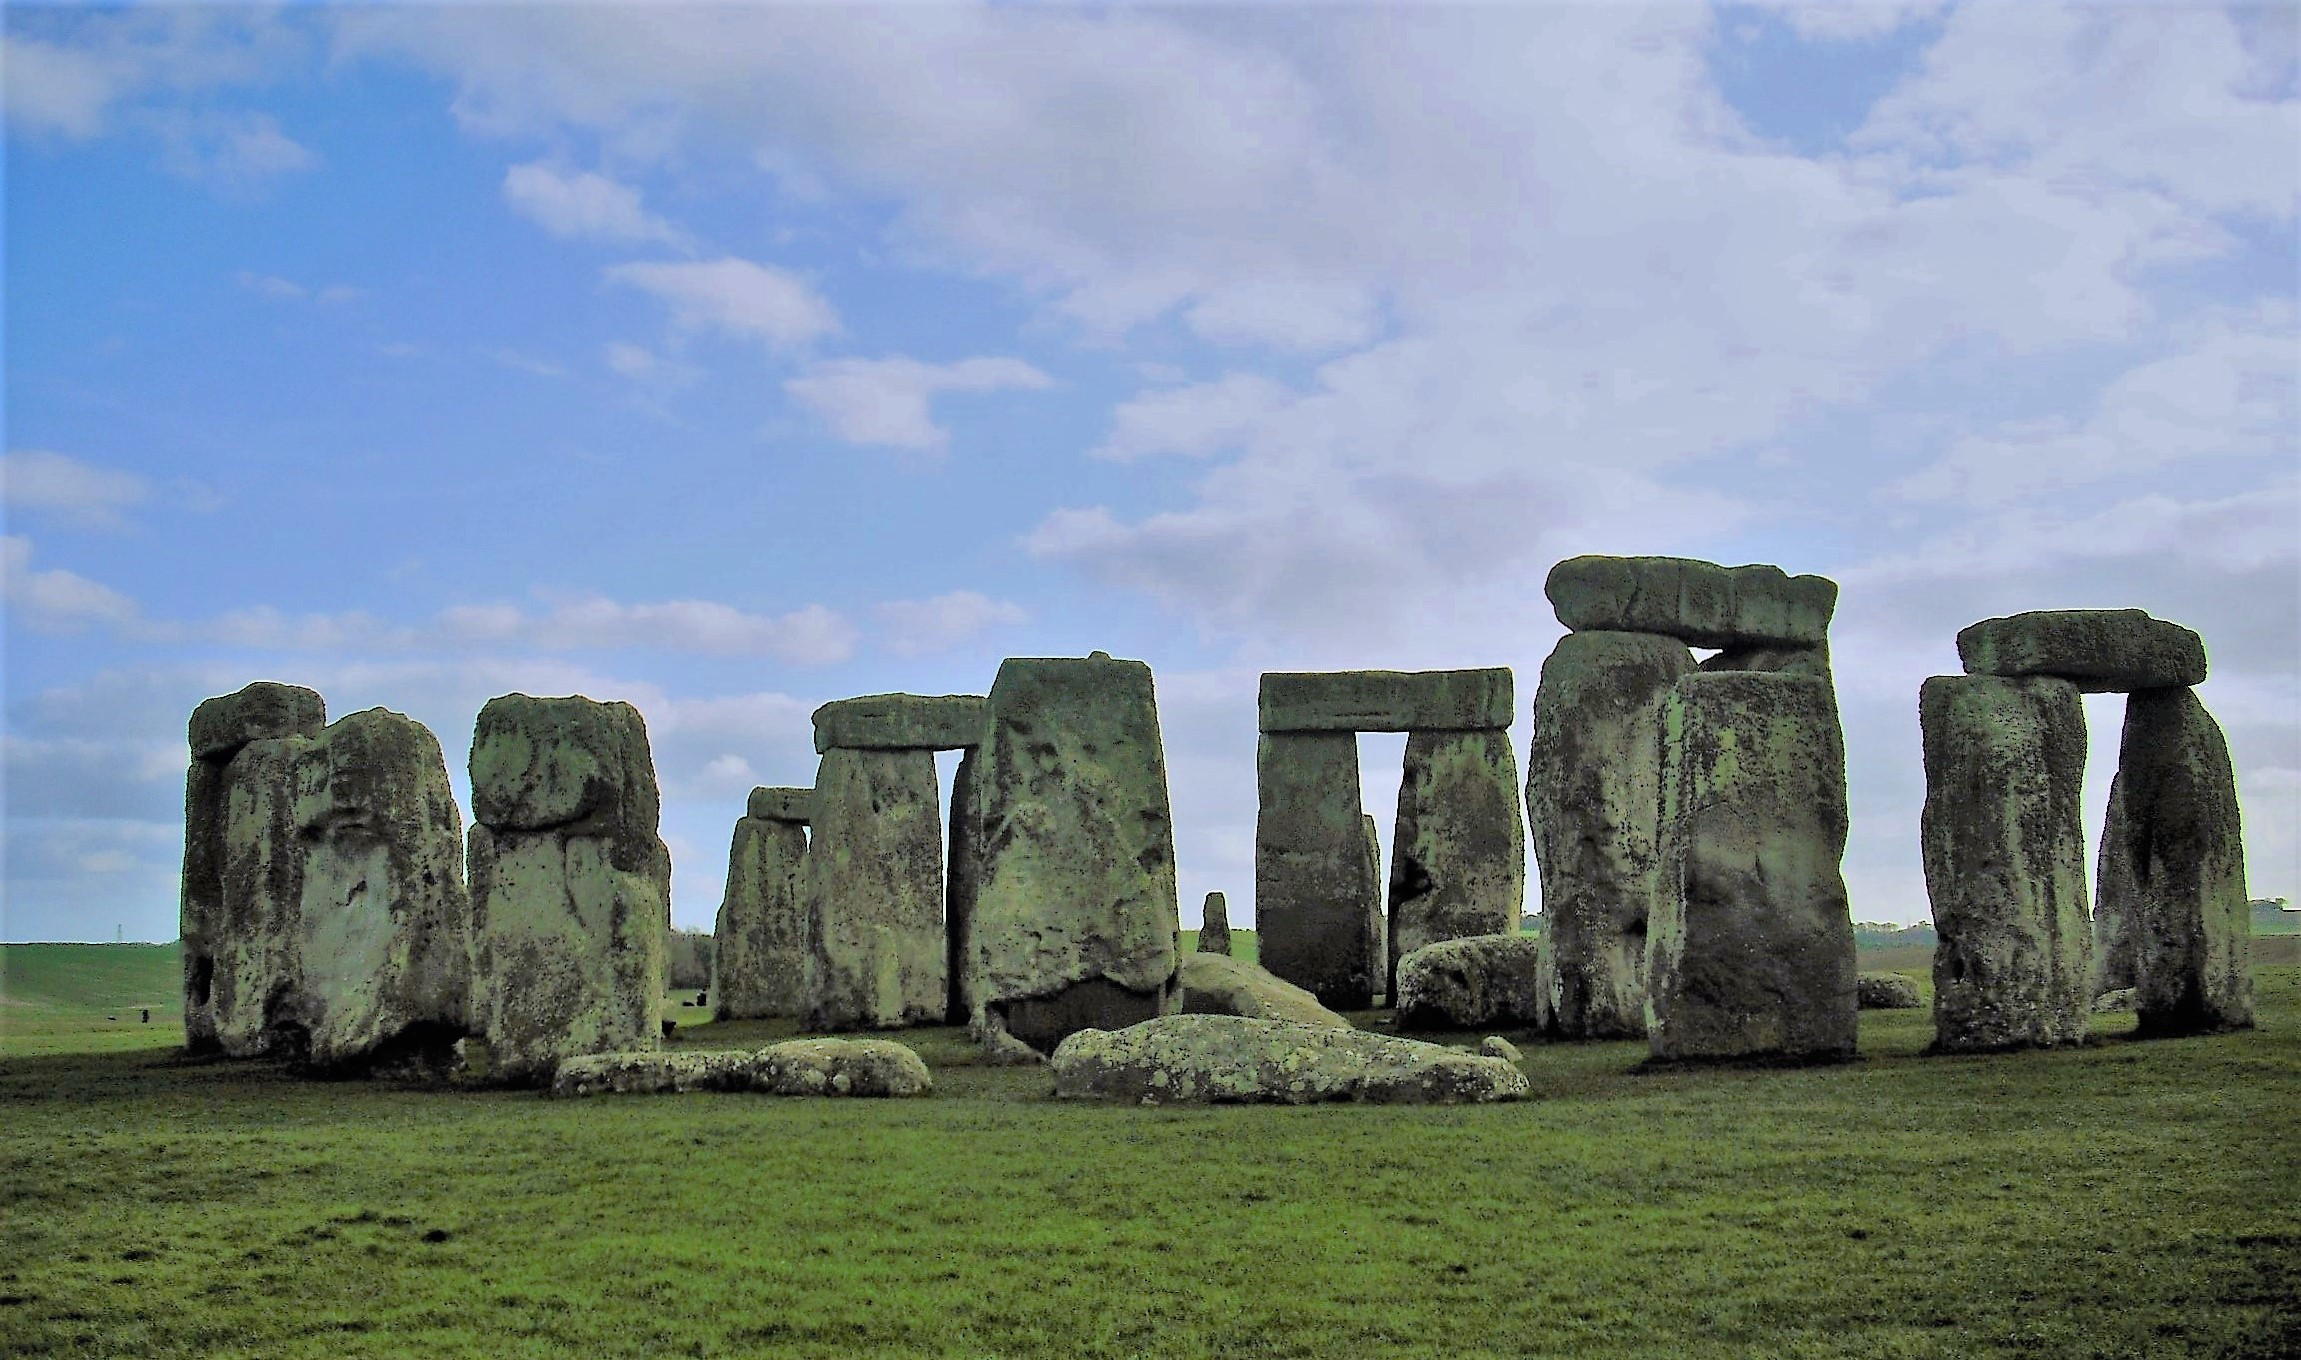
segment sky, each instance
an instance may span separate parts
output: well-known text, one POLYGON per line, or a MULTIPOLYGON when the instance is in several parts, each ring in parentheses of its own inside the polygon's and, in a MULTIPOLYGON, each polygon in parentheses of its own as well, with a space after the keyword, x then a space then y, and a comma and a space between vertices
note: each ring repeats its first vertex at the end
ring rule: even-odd
MULTIPOLYGON (((1522 763, 1538 667, 1562 632, 1542 592, 1551 564, 1584 551, 1771 563, 1841 583, 1831 646, 1846 727, 1855 918, 1924 921, 1918 685, 1957 670, 1957 629, 2022 609, 2136 606, 2199 630, 2238 776, 2252 895, 2301 887, 2301 450, 2297 435, 2297 10, 2289 5, 915 5, 8 8, 5 13, 5 856, 0 939, 174 939, 188 713, 200 699, 267 678, 319 689, 332 717, 383 704, 433 728, 468 814, 465 760, 480 704, 512 690, 634 702, 649 724, 681 926, 710 927, 748 788, 813 782, 812 708, 858 693, 984 693, 1002 657, 1113 653, 1154 667, 1187 926, 1212 889, 1251 922, 1256 684, 1265 669, 1513 667, 1522 763)), ((2086 819, 2097 836, 2123 701, 2091 697, 2086 819)), ((1403 737, 1364 736, 1364 792, 1388 845, 1403 737)))

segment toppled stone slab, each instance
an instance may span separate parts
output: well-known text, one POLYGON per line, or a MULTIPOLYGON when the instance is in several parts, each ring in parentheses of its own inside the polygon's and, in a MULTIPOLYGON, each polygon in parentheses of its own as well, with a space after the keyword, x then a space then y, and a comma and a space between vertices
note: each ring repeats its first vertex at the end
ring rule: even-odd
POLYGON ((2206 678, 2207 663, 2201 638, 2194 631, 2135 609, 2035 611, 1981 621, 1958 632, 1957 643, 1961 662, 1967 674, 2011 676, 2042 675, 2067 679, 2086 692, 2128 691, 2197 685, 2206 678))
POLYGON ((1543 1027, 1548 1016, 1539 985, 1540 939, 1528 935, 1509 933, 1449 940, 1426 946, 1405 956, 1398 965, 1396 1004, 1400 1028, 1428 1030, 1543 1027))
POLYGON ((1516 929, 1524 896, 1524 821, 1516 762, 1506 732, 1483 731, 1412 732, 1405 747, 1390 871, 1386 995, 1398 997, 1397 962, 1415 950, 1443 940, 1511 933, 1516 929))
POLYGON ((1197 935, 1196 952, 1226 957, 1232 954, 1231 936, 1227 918, 1227 903, 1225 895, 1219 891, 1207 893, 1202 910, 1202 924, 1197 935))
POLYGON ((675 1093, 704 1091, 792 1096, 909 1097, 927 1094, 933 1087, 928 1068, 912 1049, 889 1040, 792 1040, 752 1052, 722 1051, 691 1053, 633 1052, 590 1055, 568 1059, 559 1065, 550 1090, 556 1096, 675 1093))
POLYGON ((757 820, 788 823, 804 826, 813 821, 814 789, 777 786, 761 786, 753 788, 747 799, 746 815, 757 820))
POLYGON ((941 810, 933 751, 922 749, 862 750, 836 746, 822 756, 815 786, 815 820, 807 859, 809 920, 805 991, 809 1026, 820 1029, 890 1028, 943 1021, 948 1013, 948 942, 944 932, 941 810))
POLYGON ((1566 634, 1545 661, 1535 699, 1525 794, 1545 918, 1543 991, 1549 1026, 1562 1039, 1645 1037, 1646 940, 1656 889, 1661 766, 1659 707, 1677 678, 1696 669, 1692 654, 1682 641, 1654 634, 1591 631, 1566 634))
POLYGON ((728 874, 715 924, 713 960, 708 994, 717 1019, 747 1019, 798 1016, 804 1011, 808 913, 806 894, 808 841, 803 824, 748 816, 737 820, 731 840, 728 874))
POLYGON ((1273 974, 1313 993, 1323 1006, 1363 1010, 1387 984, 1378 969, 1376 934, 1368 925, 1381 919, 1382 888, 1366 849, 1356 734, 1346 731, 1268 733, 1259 737, 1257 749, 1258 808, 1255 832, 1256 915, 1259 962, 1273 974))
POLYGON ((1662 1061, 1768 1058, 1823 1062, 1853 1056, 1857 1034, 1855 943, 1841 867, 1847 829, 1843 746, 1827 685, 1810 677, 1752 672, 1695 673, 1678 678, 1663 705, 1663 765, 1658 891, 1649 932, 1648 1027, 1653 1057, 1662 1061))
POLYGON ((1857 999, 1860 1010, 1900 1010, 1921 1008, 1924 1003, 1916 981, 1900 973, 1876 971, 1858 973, 1857 978, 1857 999))
POLYGON ((816 753, 823 754, 835 748, 863 750, 943 750, 972 748, 982 743, 986 710, 984 695, 925 696, 895 693, 838 700, 819 706, 813 714, 816 753))
POLYGON ((1482 1039, 1478 1049, 1479 1055, 1500 1059, 1515 1065, 1523 1061, 1523 1055, 1517 1046, 1504 1038, 1490 1035, 1482 1039))
POLYGON ((1143 1103, 1257 1103, 1302 1104, 1339 1101, 1410 1104, 1480 1103, 1524 1099, 1531 1092, 1527 1079, 1508 1062, 1438 1045, 1368 1033, 1230 1016, 1178 1015, 1154 1019, 1117 1031, 1087 1030, 1072 1034, 1055 1052, 1052 1063, 1058 1097, 1115 1099, 1143 1103))
POLYGON ((1348 1020, 1322 1006, 1315 996, 1254 964, 1225 955, 1193 953, 1183 955, 1178 970, 1181 1013, 1237 1016, 1342 1029, 1354 1028, 1348 1020))
POLYGON ((980 880, 972 920, 971 981, 975 1020, 1007 1031, 1044 1053, 1079 1028, 1112 1028, 1173 1011, 1179 918, 1171 814, 1150 667, 1097 654, 1088 658, 1007 659, 989 695, 989 719, 974 784, 981 830, 980 880))
POLYGON ((309 688, 258 680, 229 695, 207 698, 196 707, 188 723, 188 738, 193 759, 222 763, 252 741, 288 737, 317 737, 327 723, 323 697, 309 688))
POLYGON ((1373 670, 1302 673, 1272 672, 1262 675, 1259 699, 1260 730, 1266 733, 1438 731, 1508 727, 1514 714, 1513 673, 1505 667, 1415 672, 1373 670))
POLYGON ((1777 567, 1759 564, 1729 568, 1696 559, 1587 555, 1562 560, 1551 569, 1544 588, 1560 621, 1572 630, 1660 634, 1700 647, 1811 646, 1825 642, 1838 591, 1836 582, 1815 575, 1788 576, 1777 567))

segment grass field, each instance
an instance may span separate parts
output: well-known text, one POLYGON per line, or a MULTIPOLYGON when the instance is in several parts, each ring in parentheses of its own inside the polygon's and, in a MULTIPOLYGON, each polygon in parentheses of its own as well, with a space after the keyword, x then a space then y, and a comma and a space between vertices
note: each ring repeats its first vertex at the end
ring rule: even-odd
MULTIPOLYGON (((939 1085, 924 1101, 836 1103, 720 1095, 557 1102, 531 1095, 299 1081, 265 1065, 182 1062, 173 1025, 135 1026, 112 1052, 62 1030, 24 1045, 22 1020, 87 1011, 61 979, 88 960, 25 963, 10 946, 0 1107, 0 1354, 12 1356, 956 1356, 2275 1356, 2301 1344, 2301 968, 2259 969, 2261 1027, 2249 1034, 2130 1042, 2131 1016, 2101 1016, 2096 1044, 2075 1052, 1925 1059, 1926 1011, 1865 1013, 1862 1062, 1828 1069, 1635 1072, 1642 1044, 1525 1045, 1536 1101, 1492 1108, 1144 1109, 1051 1102, 1043 1070, 980 1068, 957 1030, 910 1032, 939 1085)), ((758 1045, 790 1027, 758 1023, 686 1027, 681 1045, 758 1045)))

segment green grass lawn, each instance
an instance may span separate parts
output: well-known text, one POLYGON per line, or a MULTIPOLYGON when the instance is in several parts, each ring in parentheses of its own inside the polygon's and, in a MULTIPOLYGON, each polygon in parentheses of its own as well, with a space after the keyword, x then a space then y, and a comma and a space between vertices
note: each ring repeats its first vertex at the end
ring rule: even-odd
MULTIPOLYGON (((2259 969, 2261 1028, 2247 1034, 2137 1043, 2128 1014, 2098 1018, 2099 1043, 2073 1052, 1925 1059, 1926 1011, 1865 1013, 1862 1062, 1827 1069, 1636 1072, 1643 1044, 1524 1045, 1535 1101, 1491 1108, 1137 1108, 1052 1102, 1044 1070, 979 1067, 959 1030, 907 1033, 937 1074, 937 1094, 914 1102, 832 1102, 711 1095, 553 1102, 536 1095, 300 1081, 266 1065, 182 1062, 173 1026, 137 1027, 135 1050, 31 1051, 14 1021, 60 1003, 22 999, 11 946, 9 1048, 0 1059, 0 1355, 131 1356, 1702 1356, 2277 1356, 2301 1341, 2301 968, 2259 969)), ((787 1023, 696 1024, 683 1028, 680 1046, 756 1045, 791 1033, 787 1023)))

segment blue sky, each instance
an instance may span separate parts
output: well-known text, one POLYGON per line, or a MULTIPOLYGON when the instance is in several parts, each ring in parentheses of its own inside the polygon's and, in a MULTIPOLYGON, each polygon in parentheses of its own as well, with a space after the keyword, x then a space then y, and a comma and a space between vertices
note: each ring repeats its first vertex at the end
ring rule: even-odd
MULTIPOLYGON (((813 780, 809 710, 853 693, 984 691, 1002 656, 1113 653, 1153 664, 1170 764, 1186 924, 1209 889, 1251 917, 1254 693, 1262 669, 1511 665, 1523 709, 1558 628, 1541 591, 1548 566, 1573 552, 1671 553, 1832 575, 1854 822, 1846 869, 1858 918, 1923 920, 1917 684, 1955 669, 1959 626, 2025 608, 2136 605, 2200 629, 2239 774, 2254 894, 2291 894, 2301 866, 2301 505, 2296 496, 2296 198, 2301 162, 2293 8, 2021 6, 572 6, 9 9, 6 16, 5 939, 174 937, 186 714, 199 699, 263 677, 315 686, 337 716, 381 703, 432 725, 458 782, 479 704, 511 689, 634 701, 651 726, 680 924, 708 927, 747 788, 813 780)), ((2097 825, 2120 720, 2116 698, 2093 698, 2088 817, 2097 825)), ((1401 738, 1365 737, 1365 787, 1387 839, 1401 738)))

